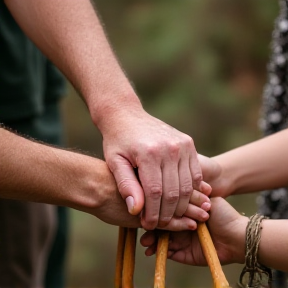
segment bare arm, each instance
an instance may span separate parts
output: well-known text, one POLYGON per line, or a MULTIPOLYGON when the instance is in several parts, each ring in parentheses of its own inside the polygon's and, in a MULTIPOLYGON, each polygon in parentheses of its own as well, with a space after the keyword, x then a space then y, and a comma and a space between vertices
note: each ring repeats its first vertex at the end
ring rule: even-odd
POLYGON ((194 188, 206 194, 210 193, 210 188, 202 180, 202 174, 194 144, 191 137, 180 132, 145 112, 137 96, 116 60, 107 40, 96 14, 89 0, 49 0, 45 1, 31 0, 5 0, 5 2, 19 24, 26 33, 38 46, 63 72, 83 97, 89 109, 93 122, 100 130, 103 136, 103 144, 105 159, 116 180, 120 193, 126 201, 130 213, 136 215, 143 209, 145 200, 145 210, 142 219, 143 226, 147 229, 153 229, 159 224, 163 227, 170 221, 173 215, 182 216, 187 209, 190 197, 194 188), (135 176, 133 167, 138 169, 141 186, 135 176))
POLYGON ((288 272, 288 260, 287 256, 288 250, 287 241, 288 233, 288 229, 286 229, 288 225, 288 220, 276 220, 264 220, 262 223, 261 238, 258 255, 259 259, 259 262, 268 267, 288 272))
POLYGON ((97 123, 106 116, 107 110, 111 108, 114 101, 121 105, 135 105, 135 108, 141 109, 141 105, 139 100, 117 62, 104 34, 102 27, 89 0, 51 0, 47 1, 29 0, 6 0, 5 2, 14 17, 24 31, 42 51, 45 54, 58 66, 77 90, 84 98, 90 110, 93 120, 97 123))
MULTIPOLYGON (((140 217, 129 214, 126 207, 125 202, 120 195, 115 181, 113 175, 104 161, 92 157, 77 153, 52 147, 26 139, 8 131, 0 127, 0 197, 5 198, 46 203, 70 207, 93 215, 106 223, 126 227, 140 227, 140 217)), ((164 229, 179 230, 196 229, 196 223, 192 218, 196 218, 201 221, 207 220, 209 214, 198 207, 205 205, 210 202, 208 197, 201 193, 197 192, 192 195, 190 200, 192 204, 189 205, 184 217, 180 218, 173 218, 164 229)))
POLYGON ((200 160, 204 176, 204 180, 211 184, 213 191, 211 196, 220 196, 225 197, 234 194, 238 194, 255 192, 267 189, 283 187, 288 185, 288 128, 275 134, 232 150, 212 158, 212 159, 199 155, 200 160))
POLYGON ((0 195, 4 198, 23 200, 53 204, 71 207, 94 215, 107 223, 121 225, 125 224, 136 227, 140 224, 138 218, 130 215, 125 207, 125 203, 118 193, 116 184, 113 176, 104 161, 84 155, 44 145, 21 137, 2 128, 0 128, 0 195))
POLYGON ((223 177, 226 179, 230 179, 230 184, 233 194, 249 193, 266 189, 281 187, 288 185, 288 134, 288 129, 276 134, 251 143, 228 152, 214 158, 223 168, 223 177))

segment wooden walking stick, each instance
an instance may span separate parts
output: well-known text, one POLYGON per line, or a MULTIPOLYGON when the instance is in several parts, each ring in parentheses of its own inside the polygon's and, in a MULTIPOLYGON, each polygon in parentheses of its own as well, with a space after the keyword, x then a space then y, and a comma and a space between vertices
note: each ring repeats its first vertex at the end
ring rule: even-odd
POLYGON ((125 243, 127 231, 127 228, 123 227, 119 227, 118 234, 118 242, 116 260, 116 266, 114 283, 114 287, 117 288, 122 288, 122 282, 123 264, 123 260, 125 247, 125 243))
POLYGON ((197 224, 198 226, 197 231, 200 243, 205 257, 211 272, 212 277, 214 284, 214 288, 226 288, 230 287, 222 269, 217 253, 212 240, 208 229, 206 225, 206 223, 199 223, 197 224))
POLYGON ((134 286, 133 280, 135 263, 136 244, 137 234, 138 228, 129 228, 119 227, 118 242, 117 252, 116 267, 114 284, 115 288, 133 288, 134 286))
POLYGON ((136 245, 137 233, 138 228, 127 228, 127 232, 126 237, 124 254, 123 261, 123 265, 122 284, 122 288, 133 288, 134 286, 133 280, 135 264, 136 245))
MULTIPOLYGON (((133 288, 133 278, 135 263, 135 255, 137 232, 137 228, 127 228, 119 227, 119 232, 118 247, 116 265, 115 284, 115 288, 133 288)), ((200 243, 205 257, 211 272, 214 285, 214 288, 230 288, 229 284, 225 276, 208 229, 205 223, 198 223, 198 227, 197 231, 200 243)), ((166 264, 169 240, 169 232, 159 230, 159 234, 157 247, 155 272, 154 281, 154 288, 165 288, 166 264)))
POLYGON ((169 232, 167 231, 163 231, 159 230, 158 245, 157 243, 156 262, 155 270, 154 283, 154 288, 165 288, 165 284, 166 266, 166 262, 168 249, 169 239, 169 232))
MULTIPOLYGON (((211 272, 212 277, 214 285, 214 288, 230 288, 229 284, 225 276, 212 240, 208 229, 205 223, 198 223, 198 227, 197 231, 200 243, 205 257, 211 272)), ((165 280, 166 262, 168 249, 169 239, 169 232, 165 231, 160 231, 160 235, 158 239, 156 258, 156 263, 154 283, 154 288, 165 288, 165 280)))

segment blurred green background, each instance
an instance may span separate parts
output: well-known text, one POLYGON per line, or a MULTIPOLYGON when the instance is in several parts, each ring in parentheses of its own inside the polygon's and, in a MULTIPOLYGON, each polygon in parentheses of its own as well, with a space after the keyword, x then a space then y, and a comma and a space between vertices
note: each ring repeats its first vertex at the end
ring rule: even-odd
MULTIPOLYGON (((134 1, 130 0, 114 1, 95 0, 96 6, 103 22, 108 37, 123 68, 134 86, 146 110, 150 113, 193 137, 199 153, 212 156, 261 137, 257 124, 260 111, 262 90, 266 79, 266 66, 269 56, 269 46, 274 20, 278 11, 277 1, 265 0, 184 0, 134 1)), ((71 239, 69 249, 68 272, 68 287, 113 287, 113 283, 118 227, 110 226, 87 214, 71 210, 71 239)), ((101 136, 92 124, 87 109, 72 87, 63 103, 67 142, 69 147, 88 151, 102 158, 101 136)), ((212 281, 208 268, 195 268, 168 261, 166 287, 212 287, 212 281)), ((155 261, 154 257, 148 258, 144 256, 144 250, 138 243, 135 276, 135 287, 152 287, 155 261)), ((230 197, 229 201, 240 211, 250 215, 256 210, 255 195, 230 197)), ((231 265, 223 267, 230 284, 234 287, 240 273, 241 265, 231 265)))

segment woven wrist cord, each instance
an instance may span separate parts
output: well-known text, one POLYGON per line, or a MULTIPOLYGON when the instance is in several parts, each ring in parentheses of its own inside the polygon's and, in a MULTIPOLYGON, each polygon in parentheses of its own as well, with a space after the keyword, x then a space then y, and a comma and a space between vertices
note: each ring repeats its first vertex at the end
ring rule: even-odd
POLYGON ((267 219, 268 218, 257 213, 251 216, 248 224, 246 230, 246 236, 245 266, 242 271, 240 277, 238 285, 240 287, 254 288, 259 287, 272 287, 272 273, 271 269, 266 267, 258 262, 257 255, 260 242, 261 238, 261 223, 263 219, 267 219), (243 283, 244 277, 247 272, 248 274, 248 283, 246 284, 243 283), (266 282, 263 276, 266 276, 267 280, 266 286, 263 286, 263 282, 266 282))

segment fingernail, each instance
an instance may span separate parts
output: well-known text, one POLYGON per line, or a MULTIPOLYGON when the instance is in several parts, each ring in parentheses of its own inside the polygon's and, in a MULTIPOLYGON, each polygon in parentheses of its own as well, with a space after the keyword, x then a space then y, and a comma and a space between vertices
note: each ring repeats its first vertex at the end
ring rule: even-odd
POLYGON ((134 198, 132 196, 128 196, 126 199, 126 204, 128 208, 129 213, 132 214, 133 214, 134 208, 134 198))
POLYGON ((201 205, 201 208, 206 211, 209 211, 211 207, 211 203, 205 202, 201 205))

